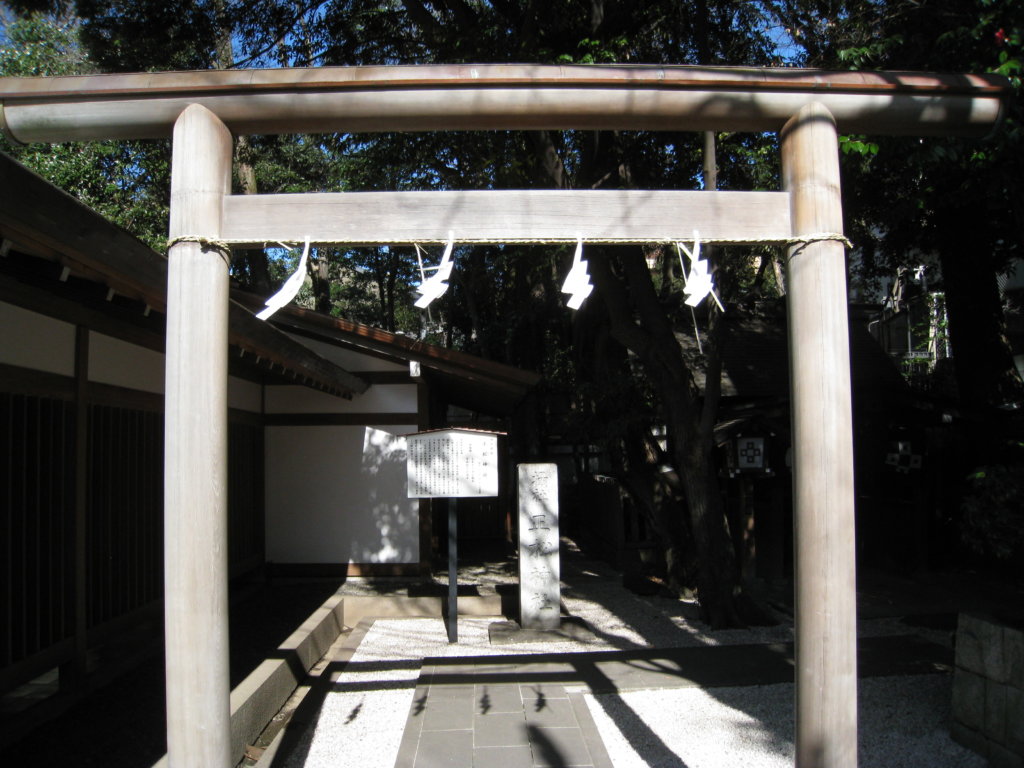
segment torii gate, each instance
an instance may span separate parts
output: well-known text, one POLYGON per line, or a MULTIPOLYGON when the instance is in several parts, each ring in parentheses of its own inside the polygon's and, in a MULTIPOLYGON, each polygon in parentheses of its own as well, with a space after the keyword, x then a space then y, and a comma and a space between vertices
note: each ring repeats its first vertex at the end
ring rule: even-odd
POLYGON ((359 244, 445 241, 450 229, 461 242, 571 242, 577 239, 630 243, 691 239, 694 228, 709 241, 774 241, 787 245, 796 554, 796 763, 803 767, 853 768, 857 765, 854 503, 847 307, 837 131, 911 135, 982 134, 997 124, 1008 82, 995 76, 638 66, 459 65, 189 72, 0 80, 0 125, 15 142, 173 137, 166 359, 165 532, 168 755, 171 766, 228 768, 231 764, 228 663, 226 482, 228 277, 230 246, 283 240, 359 244), (782 192, 572 191, 393 192, 249 196, 231 196, 232 134, 493 129, 567 129, 781 131, 782 192))

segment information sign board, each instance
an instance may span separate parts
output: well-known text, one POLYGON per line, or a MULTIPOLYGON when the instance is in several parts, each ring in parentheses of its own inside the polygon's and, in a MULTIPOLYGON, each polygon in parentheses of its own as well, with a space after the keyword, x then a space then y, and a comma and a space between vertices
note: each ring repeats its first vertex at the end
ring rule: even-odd
POLYGON ((498 495, 498 437, 500 433, 466 429, 452 428, 415 433, 407 436, 408 498, 439 498, 492 497, 498 495))

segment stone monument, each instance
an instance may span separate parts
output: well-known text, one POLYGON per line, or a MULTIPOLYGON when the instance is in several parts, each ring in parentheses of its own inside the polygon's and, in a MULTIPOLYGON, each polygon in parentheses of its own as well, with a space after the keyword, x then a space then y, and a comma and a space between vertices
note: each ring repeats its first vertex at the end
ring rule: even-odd
POLYGON ((560 564, 557 466, 551 462, 518 465, 519 551, 519 574, 520 624, 523 629, 553 630, 560 628, 560 564))

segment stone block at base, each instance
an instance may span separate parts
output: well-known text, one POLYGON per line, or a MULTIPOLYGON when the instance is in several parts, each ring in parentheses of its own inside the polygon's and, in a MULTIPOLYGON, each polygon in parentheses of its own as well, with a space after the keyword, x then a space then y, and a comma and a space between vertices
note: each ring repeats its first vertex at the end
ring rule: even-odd
POLYGON ((969 614, 960 614, 959 619, 956 640, 956 653, 955 662, 957 667, 979 675, 984 674, 984 666, 982 646, 986 623, 976 617, 969 614))
POLYGON ((984 730, 987 737, 1000 744, 1006 744, 1007 714, 1006 710, 1007 702, 1007 686, 989 679, 985 681, 986 691, 984 730))
POLYGON ((994 742, 990 742, 988 756, 989 764, 989 768, 1024 768, 1024 757, 1008 750, 994 742))
POLYGON ((1024 690, 1013 686, 1008 686, 1006 694, 1006 716, 1007 746, 1012 750, 1024 756, 1024 690))
POLYGON ((495 622, 489 625, 489 639, 491 645, 507 645, 519 643, 550 642, 557 642, 561 640, 574 640, 584 642, 595 642, 597 638, 593 631, 583 620, 576 617, 562 617, 559 628, 547 630, 523 628, 515 621, 507 621, 495 622))
POLYGON ((956 663, 953 685, 951 733, 954 739, 989 759, 991 765, 1024 768, 1024 673, 1024 635, 1018 623, 1007 624, 1001 620, 980 615, 960 614, 956 639, 956 663))
POLYGON ((1008 627, 1004 629, 1003 659, 1008 683, 1017 689, 1024 690, 1024 630, 1008 627))
POLYGON ((976 731, 981 731, 984 726, 986 699, 984 678, 977 674, 958 667, 955 671, 953 683, 953 719, 967 728, 976 731))
POLYGON ((980 732, 966 727, 959 722, 953 721, 951 725, 950 734, 954 741, 969 749, 982 757, 987 758, 989 753, 989 742, 980 732))

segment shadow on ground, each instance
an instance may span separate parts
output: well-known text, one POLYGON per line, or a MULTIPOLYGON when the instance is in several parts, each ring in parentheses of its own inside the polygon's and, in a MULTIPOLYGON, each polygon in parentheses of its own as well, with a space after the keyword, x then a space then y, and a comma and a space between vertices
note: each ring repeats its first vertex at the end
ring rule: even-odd
MULTIPOLYGON (((166 752, 165 729, 163 644, 157 635, 152 638, 147 660, 140 666, 90 694, 55 719, 38 728, 17 744, 0 751, 0 765, 22 768, 65 768, 69 766, 107 768, 149 768, 166 752)), ((339 587, 338 582, 310 582, 294 584, 237 585, 231 591, 231 687, 237 685, 266 658, 274 655, 278 646, 339 587)))

